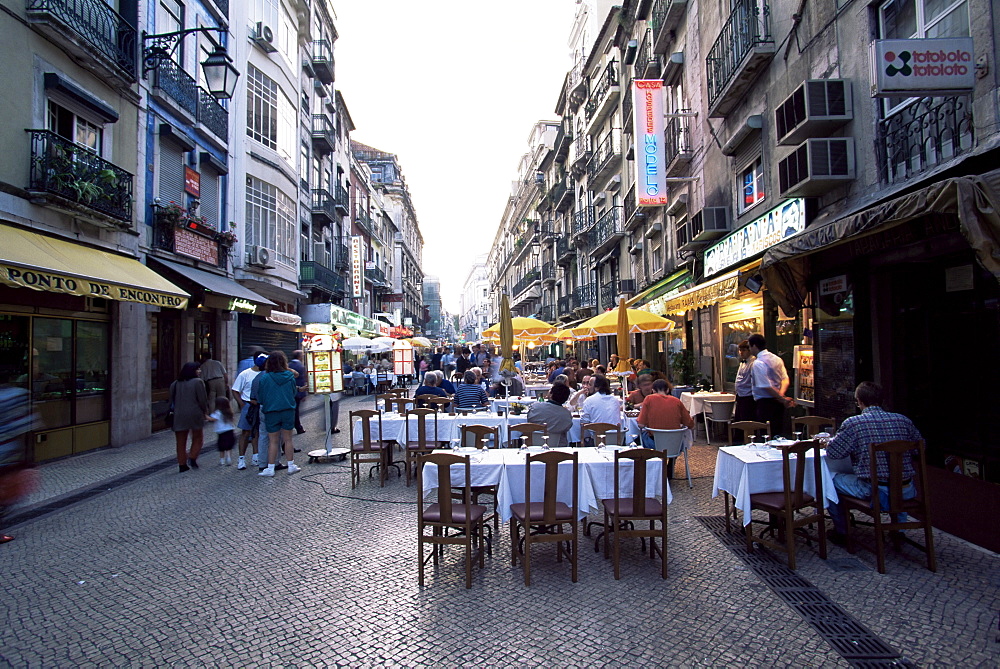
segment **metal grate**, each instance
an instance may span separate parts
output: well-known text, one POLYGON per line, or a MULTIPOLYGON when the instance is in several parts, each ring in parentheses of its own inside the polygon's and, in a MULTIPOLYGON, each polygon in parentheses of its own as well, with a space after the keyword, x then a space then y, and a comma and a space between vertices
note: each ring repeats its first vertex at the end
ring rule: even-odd
POLYGON ((724 516, 696 516, 698 520, 738 557, 780 598, 807 621, 832 648, 853 666, 863 668, 894 667, 916 667, 902 656, 831 600, 820 590, 763 549, 747 554, 744 535, 740 532, 727 532, 724 516))

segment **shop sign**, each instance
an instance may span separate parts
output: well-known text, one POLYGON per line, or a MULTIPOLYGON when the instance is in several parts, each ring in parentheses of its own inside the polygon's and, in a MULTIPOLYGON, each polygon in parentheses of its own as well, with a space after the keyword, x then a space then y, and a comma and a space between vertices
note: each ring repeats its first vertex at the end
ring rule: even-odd
POLYGON ((389 336, 396 337, 410 337, 413 335, 413 331, 409 328, 398 326, 396 327, 392 327, 390 330, 389 336))
POLYGON ((684 292, 663 304, 663 313, 670 313, 690 310, 728 300, 738 295, 739 275, 733 272, 733 275, 707 283, 684 292))
POLYGON ((200 174, 196 171, 188 166, 185 166, 185 192, 197 198, 200 197, 200 174))
POLYGON ((870 52, 873 84, 872 97, 895 97, 913 95, 952 95, 972 92, 975 84, 975 58, 972 37, 876 40, 872 42, 870 52))
POLYGON ((289 325, 299 325, 302 323, 302 319, 299 315, 291 313, 276 311, 272 310, 270 314, 266 316, 266 320, 273 322, 289 325))
POLYGON ((121 286, 47 272, 0 264, 0 283, 13 287, 21 287, 42 291, 141 303, 149 305, 181 309, 187 305, 188 298, 163 293, 143 288, 121 286))
POLYGON ((378 331, 380 336, 390 336, 390 326, 386 324, 381 324, 381 322, 378 326, 378 331))
POLYGON ((805 200, 800 198, 786 201, 708 248, 704 254, 705 277, 714 275, 742 261, 762 253, 775 244, 805 229, 805 200))
POLYGON ((847 289, 847 275, 839 275, 831 278, 821 280, 819 284, 819 294, 822 296, 845 292, 847 289))
POLYGON ((352 297, 359 298, 363 296, 363 279, 362 242, 362 238, 356 235, 351 237, 351 273, 352 297))
POLYGON ((634 159, 637 203, 638 206, 659 206, 668 204, 665 177, 665 142, 663 108, 663 80, 635 80, 632 87, 635 135, 634 159))
POLYGON ((228 303, 228 310, 249 313, 255 313, 256 309, 256 304, 246 299, 238 298, 231 298, 228 303))

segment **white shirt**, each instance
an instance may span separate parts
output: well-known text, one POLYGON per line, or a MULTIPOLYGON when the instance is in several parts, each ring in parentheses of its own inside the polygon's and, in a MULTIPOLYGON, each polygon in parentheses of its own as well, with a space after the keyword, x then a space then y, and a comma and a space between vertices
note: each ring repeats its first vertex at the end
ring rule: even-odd
POLYGON ((583 408, 581 424, 592 423, 608 423, 616 425, 621 425, 621 399, 613 395, 605 395, 601 393, 596 393, 587 398, 583 403, 583 408))
POLYGON ((252 383, 254 379, 260 372, 255 370, 251 367, 240 373, 236 378, 231 388, 234 391, 240 394, 241 399, 245 402, 249 402, 252 383))
POLYGON ((575 409, 582 408, 585 401, 591 395, 587 395, 586 389, 581 387, 580 389, 576 391, 566 403, 567 408, 575 409))
POLYGON ((779 392, 783 383, 788 377, 784 364, 781 358, 765 349, 759 351, 751 368, 752 384, 752 395, 755 400, 774 397, 765 389, 772 388, 779 392))

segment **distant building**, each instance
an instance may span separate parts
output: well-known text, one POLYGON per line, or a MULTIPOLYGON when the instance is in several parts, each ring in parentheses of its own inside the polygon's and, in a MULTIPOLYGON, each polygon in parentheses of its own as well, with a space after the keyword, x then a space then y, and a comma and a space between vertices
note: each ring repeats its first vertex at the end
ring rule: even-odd
POLYGON ((486 267, 487 255, 482 255, 477 257, 466 278, 460 300, 459 328, 461 333, 465 335, 466 341, 475 341, 480 339, 483 331, 491 325, 490 318, 491 292, 489 278, 486 267))
POLYGON ((423 306, 426 312, 427 322, 424 328, 425 336, 437 338, 443 337, 446 330, 445 319, 446 315, 442 307, 440 287, 440 280, 435 276, 425 275, 423 283, 423 306))

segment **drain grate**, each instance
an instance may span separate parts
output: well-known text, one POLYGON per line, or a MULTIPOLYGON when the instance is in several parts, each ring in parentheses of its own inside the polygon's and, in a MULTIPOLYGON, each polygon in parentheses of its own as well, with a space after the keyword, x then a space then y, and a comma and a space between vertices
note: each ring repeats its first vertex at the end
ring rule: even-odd
POLYGON ((134 470, 115 478, 104 481, 99 484, 81 489, 67 494, 48 502, 41 503, 9 515, 4 519, 4 526, 8 528, 50 514, 155 473, 171 465, 176 465, 176 459, 171 457, 151 465, 134 470))
MULTIPOLYGON (((775 594, 806 620, 833 649, 855 667, 870 669, 885 667, 915 667, 913 663, 903 657, 830 599, 824 593, 765 550, 759 549, 752 553, 747 553, 744 535, 740 532, 727 532, 725 518, 721 516, 695 517, 755 573, 775 594)), ((847 570, 857 568, 847 564, 835 568, 847 570)))

